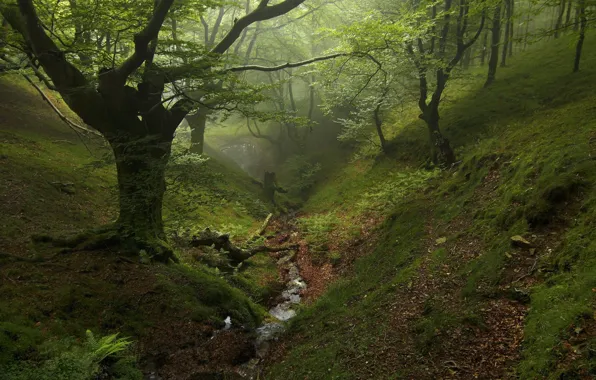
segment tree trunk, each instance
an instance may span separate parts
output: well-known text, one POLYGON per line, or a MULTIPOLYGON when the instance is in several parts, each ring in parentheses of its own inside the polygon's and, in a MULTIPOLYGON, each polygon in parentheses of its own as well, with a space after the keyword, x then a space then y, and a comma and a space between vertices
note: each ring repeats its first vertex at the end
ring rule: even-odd
POLYGON ((572 0, 568 0, 567 5, 567 7, 565 19, 565 24, 564 24, 566 28, 569 27, 570 23, 572 8, 573 1, 572 0))
POLYGON ((186 119, 191 129, 191 143, 189 151, 196 154, 203 154, 204 150, 204 137, 208 113, 209 112, 205 110, 199 109, 195 114, 186 116, 186 119))
POLYGON ((462 66, 464 70, 468 70, 471 64, 471 62, 473 54, 473 46, 471 46, 471 47, 467 49, 462 60, 462 66))
POLYGON ((382 120, 380 115, 380 111, 381 103, 379 103, 374 112, 375 127, 376 127, 377 134, 379 138, 381 149, 384 153, 388 153, 387 150, 387 145, 385 137, 382 128, 382 120))
POLYGON ((585 37, 585 33, 587 21, 586 14, 586 0, 580 0, 578 5, 579 11, 579 17, 580 27, 579 36, 576 47, 576 51, 573 72, 578 72, 580 67, 580 61, 582 52, 583 44, 585 37))
POLYGON ((170 156, 173 137, 155 136, 144 136, 132 139, 129 135, 120 135, 114 138, 108 138, 116 159, 117 175, 119 191, 119 206, 120 212, 116 225, 120 241, 124 243, 126 248, 135 251, 145 250, 155 260, 166 262, 173 257, 172 251, 167 248, 162 216, 163 199, 166 188, 165 179, 165 168, 170 156))
POLYGON ((450 145, 449 140, 442 135, 439 125, 439 99, 443 89, 438 89, 438 91, 433 94, 433 99, 423 112, 421 116, 427 125, 431 144, 431 158, 433 163, 442 167, 447 168, 451 166, 455 163, 455 155, 450 145))
POLYGON ((510 58, 513 56, 514 40, 514 24, 513 24, 515 8, 515 0, 511 0, 509 1, 510 7, 510 15, 511 23, 509 39, 509 49, 508 54, 510 58))
POLYGON ((581 8, 581 0, 575 10, 573 29, 575 31, 577 31, 579 29, 581 8))
POLYGON ((501 26, 501 5, 500 3, 496 6, 493 18, 493 25, 491 31, 492 36, 491 47, 491 53, 488 68, 488 75, 484 87, 488 87, 495 80, 497 68, 500 38, 501 26))
POLYGON ((455 162, 455 155, 450 145, 449 140, 442 135, 439 125, 438 110, 436 111, 437 117, 433 117, 425 120, 428 128, 431 145, 431 158, 434 164, 444 167, 451 167, 455 162))
POLYGON ((485 31, 483 39, 482 51, 481 56, 481 66, 484 66, 486 58, 487 53, 488 35, 488 31, 485 31))
POLYGON ((505 0, 506 14, 506 19, 507 17, 505 32, 504 37, 505 35, 504 41, 501 59, 501 64, 500 62, 501 67, 506 67, 506 62, 508 51, 510 44, 510 37, 512 26, 513 28, 512 21, 511 8, 511 4, 513 0, 505 0))
POLYGON ((565 0, 561 0, 560 3, 559 8, 560 6, 559 12, 555 26, 554 38, 556 39, 559 37, 561 28, 563 23, 563 17, 566 9, 565 4, 565 0))

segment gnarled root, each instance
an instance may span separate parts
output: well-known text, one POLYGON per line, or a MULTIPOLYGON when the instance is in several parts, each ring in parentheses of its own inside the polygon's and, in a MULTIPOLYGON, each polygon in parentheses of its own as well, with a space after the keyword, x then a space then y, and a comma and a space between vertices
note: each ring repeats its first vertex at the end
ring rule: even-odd
POLYGON ((142 235, 129 233, 122 228, 115 225, 107 225, 94 230, 87 231, 76 236, 67 238, 53 237, 45 235, 40 235, 32 237, 35 242, 44 243, 48 243, 53 246, 63 248, 62 252, 85 251, 90 251, 104 249, 113 249, 125 254, 138 255, 142 258, 146 256, 147 260, 167 263, 170 261, 179 262, 172 249, 165 241, 148 233, 142 235))

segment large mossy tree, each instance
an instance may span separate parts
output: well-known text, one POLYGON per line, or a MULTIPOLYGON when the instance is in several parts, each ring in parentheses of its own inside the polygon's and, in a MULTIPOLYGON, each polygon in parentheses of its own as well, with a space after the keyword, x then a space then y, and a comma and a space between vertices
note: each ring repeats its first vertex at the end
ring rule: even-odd
POLYGON ((17 36, 12 44, 40 74, 47 76, 47 84, 59 93, 69 107, 88 125, 102 134, 112 148, 116 163, 119 192, 119 216, 115 224, 103 229, 99 240, 105 237, 105 244, 117 244, 133 251, 145 250, 154 260, 166 262, 175 257, 166 242, 162 216, 162 206, 165 189, 165 170, 171 151, 175 131, 185 116, 199 105, 200 100, 192 99, 176 86, 176 82, 190 78, 209 78, 220 66, 225 54, 241 36, 244 30, 254 23, 274 18, 289 12, 302 4, 306 0, 285 0, 269 6, 270 0, 260 0, 254 9, 236 20, 221 40, 210 47, 187 45, 185 60, 163 59, 159 56, 168 51, 167 47, 160 49, 165 21, 174 13, 185 9, 190 12, 199 12, 216 5, 217 1, 182 0, 112 1, 89 3, 71 1, 67 3, 26 0, 1 0, 0 12, 17 36), (92 61, 90 52, 97 53, 100 49, 112 64, 104 66, 92 61), (100 26, 93 22, 99 10, 108 9, 100 26), (75 22, 60 24, 60 14, 68 14, 75 22), (65 41, 65 36, 71 36, 70 41, 65 41), (48 9, 54 12, 48 16, 48 9))

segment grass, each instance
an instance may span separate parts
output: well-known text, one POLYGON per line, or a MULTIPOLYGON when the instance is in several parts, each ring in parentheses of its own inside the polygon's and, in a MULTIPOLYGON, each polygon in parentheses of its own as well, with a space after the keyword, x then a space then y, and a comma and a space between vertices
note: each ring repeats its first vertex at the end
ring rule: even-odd
MULTIPOLYGON (((356 262, 350 276, 337 282, 311 307, 306 309, 292 324, 292 342, 285 360, 270 367, 268 378, 309 378, 348 379, 366 375, 372 378, 399 378, 407 376, 381 360, 384 344, 377 341, 391 328, 387 321, 392 288, 412 286, 412 279, 425 255, 426 224, 431 220, 437 230, 455 244, 467 233, 479 239, 481 253, 455 274, 464 284, 460 291, 461 302, 466 306, 455 314, 432 306, 427 315, 421 314, 414 326, 414 344, 425 349, 430 346, 441 347, 445 342, 436 339, 435 330, 468 325, 483 325, 477 309, 505 280, 511 249, 509 238, 516 234, 548 236, 549 231, 556 231, 559 242, 552 251, 540 251, 538 282, 531 290, 520 361, 513 364, 517 377, 525 379, 595 375, 593 337, 580 347, 571 363, 564 360, 561 347, 572 335, 571 327, 593 323, 596 297, 595 193, 596 179, 595 145, 596 115, 596 56, 594 44, 586 45, 581 73, 571 74, 570 65, 573 54, 570 36, 537 46, 511 60, 508 68, 500 68, 493 86, 483 89, 484 69, 472 70, 469 77, 451 82, 442 111, 443 129, 455 147, 461 162, 456 170, 435 177, 415 169, 425 163, 422 153, 428 149, 426 132, 418 119, 404 117, 401 122, 397 111, 394 120, 396 158, 363 159, 350 164, 317 188, 305 206, 311 220, 332 210, 344 220, 355 221, 361 215, 375 210, 374 204, 388 205, 390 215, 379 229, 381 234, 374 249, 356 262), (470 220, 467 230, 454 234, 447 227, 461 217, 470 220), (397 173, 410 177, 413 184, 389 180, 397 173), (393 194, 400 194, 397 202, 389 202, 393 194), (376 202, 370 202, 370 193, 377 196, 376 202)), ((436 276, 446 259, 444 249, 431 250, 428 266, 436 276)))

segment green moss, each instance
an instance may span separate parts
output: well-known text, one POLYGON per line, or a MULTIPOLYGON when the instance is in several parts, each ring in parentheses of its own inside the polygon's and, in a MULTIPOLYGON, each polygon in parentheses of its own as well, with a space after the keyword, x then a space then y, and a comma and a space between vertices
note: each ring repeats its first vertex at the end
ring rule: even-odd
POLYGON ((190 268, 184 265, 172 265, 162 269, 164 274, 160 279, 160 285, 171 293, 173 298, 170 307, 179 308, 190 311, 194 319, 200 321, 210 320, 209 321, 221 323, 228 315, 236 322, 247 327, 257 327, 265 314, 264 310, 250 301, 248 297, 239 290, 232 287, 214 272, 206 268, 198 269, 190 268))

